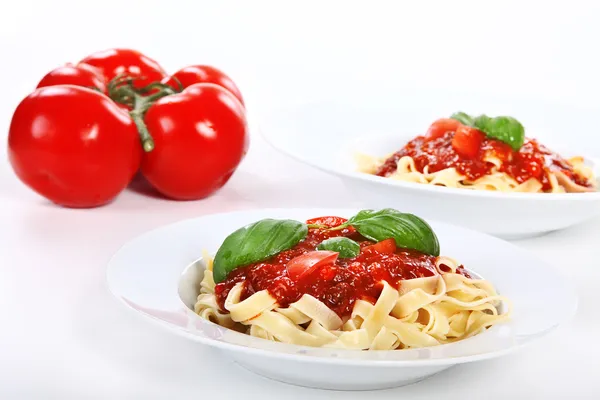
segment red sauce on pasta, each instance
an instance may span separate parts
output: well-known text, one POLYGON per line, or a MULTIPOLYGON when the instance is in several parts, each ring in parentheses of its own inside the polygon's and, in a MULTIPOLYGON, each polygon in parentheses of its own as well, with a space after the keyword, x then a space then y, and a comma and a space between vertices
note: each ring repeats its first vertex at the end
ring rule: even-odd
MULTIPOLYGON (((233 270, 226 280, 216 285, 215 290, 216 299, 221 310, 225 310, 224 304, 230 290, 239 282, 245 282, 242 296, 242 300, 261 290, 268 290, 270 294, 276 298, 279 306, 283 308, 300 299, 303 294, 310 294, 321 301, 341 317, 350 315, 357 299, 363 299, 374 303, 383 289, 383 280, 398 288, 401 280, 432 276, 437 274, 435 266, 436 257, 409 250, 399 249, 393 254, 384 254, 372 249, 363 249, 374 242, 367 240, 350 228, 339 231, 327 231, 320 229, 310 229, 306 239, 291 249, 280 253, 268 260, 233 270), (357 257, 348 259, 338 259, 334 265, 323 267, 294 281, 287 275, 286 264, 295 257, 314 250, 323 240, 335 236, 348 236, 361 244, 361 251, 357 257)), ((465 270, 460 267, 458 272, 468 276, 465 270)))
POLYGON ((398 160, 405 156, 413 157, 418 172, 422 172, 427 165, 430 173, 453 167, 460 173, 472 181, 489 174, 494 165, 483 159, 492 155, 501 161, 500 172, 506 173, 521 184, 531 178, 537 179, 542 185, 542 190, 547 191, 552 188, 548 176, 549 171, 554 170, 561 171, 577 184, 586 187, 592 187, 589 181, 575 173, 571 164, 559 155, 553 152, 533 139, 527 139, 519 151, 515 151, 505 143, 489 138, 484 139, 476 157, 472 158, 460 156, 454 149, 451 143, 455 132, 449 131, 439 138, 429 139, 423 136, 419 136, 410 141, 401 149, 388 158, 378 170, 375 175, 386 177, 396 171, 398 160))

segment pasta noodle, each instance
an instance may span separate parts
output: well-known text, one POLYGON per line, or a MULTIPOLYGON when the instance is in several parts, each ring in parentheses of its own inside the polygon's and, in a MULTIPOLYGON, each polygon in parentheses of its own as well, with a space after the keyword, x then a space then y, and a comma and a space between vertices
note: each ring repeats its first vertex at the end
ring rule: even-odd
MULTIPOLYGON (((227 296, 223 313, 217 305, 212 269, 212 260, 208 258, 208 265, 201 283, 201 290, 194 309, 199 316, 215 323, 263 339, 307 346, 368 350, 387 350, 417 348, 439 345, 465 339, 509 318, 510 312, 507 299, 498 295, 492 285, 485 280, 473 279, 458 273, 459 264, 449 257, 437 257, 435 264, 436 272, 434 276, 404 280, 400 281, 399 287, 392 287, 387 281, 382 281, 382 291, 374 303, 364 300, 357 300, 350 315, 344 320, 322 302, 309 294, 305 294, 285 308, 280 308, 275 298, 266 290, 259 291, 242 300, 243 281, 236 283, 227 296), (508 309, 500 309, 504 303, 508 309)), ((410 166, 411 161, 403 161, 410 166)))
MULTIPOLYGON (((396 163, 396 169, 385 177, 402 181, 465 189, 510 192, 520 192, 535 193, 546 192, 555 193, 595 191, 597 186, 592 169, 586 165, 581 157, 575 157, 568 160, 571 164, 575 173, 590 182, 590 187, 580 186, 561 171, 549 169, 545 171, 549 183, 550 189, 545 191, 541 182, 535 178, 530 178, 520 183, 508 174, 499 170, 502 163, 498 158, 488 154, 483 160, 493 165, 488 173, 474 180, 470 180, 464 175, 460 173, 453 167, 447 168, 434 172, 430 172, 429 167, 425 166, 421 171, 416 167, 414 158, 408 156, 402 156, 396 163)), ((359 171, 374 175, 389 157, 378 158, 362 154, 356 154, 355 158, 359 171)))
POLYGON ((432 123, 425 134, 414 137, 396 152, 382 158, 361 154, 355 154, 358 171, 396 180, 454 188, 491 191, 539 193, 592 192, 598 190, 598 182, 591 167, 580 157, 564 158, 532 138, 526 138, 524 126, 514 118, 505 116, 489 117, 483 114, 475 117, 459 111, 448 118, 441 118, 432 123))

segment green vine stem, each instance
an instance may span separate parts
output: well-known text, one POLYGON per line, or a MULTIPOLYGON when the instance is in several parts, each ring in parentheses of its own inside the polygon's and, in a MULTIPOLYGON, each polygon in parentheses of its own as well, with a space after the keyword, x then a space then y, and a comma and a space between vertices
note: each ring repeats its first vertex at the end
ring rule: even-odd
POLYGON ((180 80, 174 76, 172 76, 171 79, 178 85, 177 92, 180 92, 184 90, 184 87, 180 80))
POLYGON ((154 82, 141 89, 138 89, 138 93, 144 95, 149 93, 153 91, 154 90, 166 90, 171 89, 169 90, 174 90, 171 86, 164 83, 158 82, 154 82))
POLYGON ((143 119, 143 112, 137 111, 134 109, 130 114, 137 128, 139 134, 143 149, 146 152, 151 152, 155 146, 154 141, 143 119))
POLYGON ((177 91, 168 85, 156 82, 137 90, 134 86, 135 78, 120 76, 116 76, 108 85, 108 93, 110 98, 117 103, 125 105, 133 109, 129 113, 136 126, 144 152, 151 152, 155 146, 154 141, 148 129, 144 120, 145 113, 160 98, 177 93, 177 91), (156 93, 149 95, 144 95, 153 91, 156 93))
POLYGON ((328 228, 327 231, 336 231, 341 230, 346 228, 351 225, 349 225, 347 222, 345 223, 335 227, 328 228))
POLYGON ((307 227, 310 229, 325 229, 329 228, 329 226, 321 224, 307 224, 307 227))

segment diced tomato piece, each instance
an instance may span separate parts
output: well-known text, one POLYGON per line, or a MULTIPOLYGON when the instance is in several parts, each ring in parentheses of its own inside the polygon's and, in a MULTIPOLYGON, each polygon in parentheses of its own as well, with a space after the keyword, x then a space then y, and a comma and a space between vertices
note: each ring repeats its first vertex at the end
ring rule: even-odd
POLYGON ((291 279, 297 281, 303 276, 312 272, 324 266, 336 264, 335 263, 339 255, 339 252, 327 251, 312 251, 296 257, 292 259, 287 263, 286 267, 288 275, 291 279))
POLYGON ((367 246, 362 250, 372 251, 385 254, 394 254, 397 248, 396 242, 394 238, 389 238, 372 245, 367 246))
POLYGON ((478 129, 462 125, 456 130, 456 132, 452 141, 452 146, 459 155, 469 158, 475 158, 478 154, 485 136, 485 134, 478 129))
POLYGON ((436 139, 442 136, 446 133, 450 131, 455 132, 462 124, 458 121, 453 119, 447 118, 441 118, 432 123, 428 130, 426 134, 426 138, 430 140, 436 139))

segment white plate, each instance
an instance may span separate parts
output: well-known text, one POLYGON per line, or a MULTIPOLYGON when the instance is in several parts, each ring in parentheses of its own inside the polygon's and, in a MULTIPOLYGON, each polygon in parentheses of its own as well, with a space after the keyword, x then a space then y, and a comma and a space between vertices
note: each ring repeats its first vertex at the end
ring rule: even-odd
MULTIPOLYGON (((259 129, 267 141, 275 148, 302 162, 339 177, 355 197, 361 200, 370 208, 394 207, 402 211, 467 227, 509 239, 533 236, 573 225, 600 214, 600 193, 539 194, 535 193, 503 193, 449 188, 394 180, 357 172, 353 156, 355 151, 381 156, 394 152, 403 146, 407 141, 424 132, 433 120, 454 110, 447 107, 430 107, 438 110, 437 116, 431 112, 424 112, 428 103, 416 101, 413 105, 403 104, 402 108, 380 108, 330 102, 279 109, 263 115, 259 129)), ((543 131, 548 125, 532 123, 534 129, 528 129, 528 135, 539 138, 544 143, 548 143, 535 132, 543 131)), ((538 121, 541 115, 552 110, 544 109, 521 120, 538 121)), ((584 155, 591 149, 587 146, 572 154, 562 153, 566 155, 584 155)), ((554 148, 557 152, 565 147, 564 143, 554 148)), ((595 173, 599 173, 599 165, 595 165, 595 173)))
POLYGON ((575 292, 567 280, 550 267, 514 245, 484 234, 439 222, 429 221, 439 237, 442 254, 456 258, 468 268, 492 282, 500 293, 513 301, 514 314, 510 322, 496 326, 477 336, 456 343, 421 349, 389 351, 362 351, 314 348, 272 342, 235 332, 202 319, 191 310, 198 292, 204 266, 200 258, 203 248, 214 253, 228 234, 246 224, 265 218, 290 218, 300 220, 323 215, 352 216, 357 210, 333 209, 267 209, 213 215, 187 220, 145 233, 123 246, 109 262, 107 276, 109 288, 116 298, 131 309, 172 332, 220 349, 239 364, 254 372, 283 382, 319 388, 353 390, 373 389, 397 386, 414 382, 457 364, 500 356, 547 333, 575 313, 577 302, 575 292))

